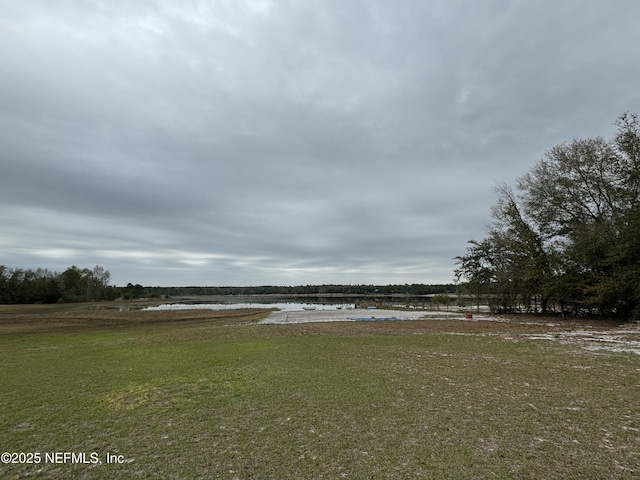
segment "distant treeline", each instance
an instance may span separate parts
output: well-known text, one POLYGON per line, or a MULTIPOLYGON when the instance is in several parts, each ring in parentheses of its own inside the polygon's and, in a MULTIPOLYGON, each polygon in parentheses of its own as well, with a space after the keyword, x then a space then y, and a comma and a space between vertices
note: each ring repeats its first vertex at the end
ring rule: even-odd
POLYGON ((328 296, 335 295, 350 296, 368 295, 375 296, 407 295, 411 296, 432 295, 446 293, 455 293, 456 287, 452 284, 438 284, 434 285, 420 284, 385 285, 315 285, 293 286, 233 286, 211 287, 190 286, 186 287, 146 287, 129 284, 121 289, 125 298, 157 297, 235 295, 239 296, 256 295, 303 296, 328 296))
POLYGON ((240 296, 259 295, 298 296, 391 296, 395 295, 414 296, 455 293, 456 287, 451 284, 428 285, 424 284, 382 285, 316 285, 294 286, 224 286, 152 287, 129 283, 124 287, 109 285, 111 274, 101 266, 95 266, 92 270, 73 266, 60 273, 41 268, 33 269, 11 268, 0 264, 0 304, 66 303, 122 299, 152 298, 190 296, 207 296, 230 295, 240 296))
POLYGON ((58 303, 95 301, 102 300, 113 300, 121 296, 121 291, 116 287, 109 285, 110 273, 102 267, 96 266, 91 270, 83 269, 73 266, 61 273, 55 272, 40 268, 34 269, 11 268, 0 264, 0 304, 58 303))

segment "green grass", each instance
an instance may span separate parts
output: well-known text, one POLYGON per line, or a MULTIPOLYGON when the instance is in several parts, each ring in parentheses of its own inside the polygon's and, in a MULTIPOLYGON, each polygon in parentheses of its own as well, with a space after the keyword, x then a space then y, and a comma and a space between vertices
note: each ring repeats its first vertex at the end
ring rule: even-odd
POLYGON ((98 452, 102 460, 107 452, 125 456, 126 464, 77 465, 71 464, 0 465, 1 478, 156 478, 175 479, 198 478, 435 478, 637 478, 640 472, 640 357, 621 353, 594 354, 550 342, 509 341, 498 335, 435 330, 424 322, 406 322, 400 327, 379 323, 280 326, 254 324, 263 313, 222 314, 197 312, 180 318, 159 312, 121 314, 110 324, 106 316, 93 328, 90 314, 83 322, 62 316, 72 327, 56 329, 49 311, 42 323, 31 314, 32 325, 46 324, 46 328, 26 330, 20 324, 13 330, 7 313, 0 336, 0 369, 2 376, 0 427, 0 450, 12 452, 98 452))

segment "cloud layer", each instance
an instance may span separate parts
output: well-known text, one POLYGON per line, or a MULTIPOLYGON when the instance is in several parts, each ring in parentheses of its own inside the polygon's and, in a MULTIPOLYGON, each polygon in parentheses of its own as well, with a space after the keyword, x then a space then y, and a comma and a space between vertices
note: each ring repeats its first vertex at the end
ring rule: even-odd
POLYGON ((4 2, 0 26, 0 263, 16 267, 105 266, 117 284, 174 285, 240 285, 332 283, 436 283, 453 281, 454 256, 464 253, 468 239, 482 237, 495 197, 493 184, 523 175, 552 145, 578 137, 612 134, 614 119, 624 111, 639 111, 640 36, 635 20, 640 17, 640 3, 626 1, 504 2, 269 1, 249 0, 205 2, 4 2))

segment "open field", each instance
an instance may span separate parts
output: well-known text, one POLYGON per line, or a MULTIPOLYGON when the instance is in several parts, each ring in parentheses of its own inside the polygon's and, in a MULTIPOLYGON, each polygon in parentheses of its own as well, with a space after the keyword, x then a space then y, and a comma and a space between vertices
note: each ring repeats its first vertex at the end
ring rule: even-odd
POLYGON ((428 320, 262 324, 271 311, 242 310, 122 311, 100 305, 0 306, 0 452, 39 452, 41 462, 0 464, 0 478, 132 478, 328 478, 492 478, 637 478, 640 474, 640 356, 633 351, 640 338, 639 326, 526 318, 497 321, 428 320), (86 453, 85 463, 73 463, 82 457, 44 456, 55 452, 86 453), (608 342, 622 351, 589 348, 608 342))

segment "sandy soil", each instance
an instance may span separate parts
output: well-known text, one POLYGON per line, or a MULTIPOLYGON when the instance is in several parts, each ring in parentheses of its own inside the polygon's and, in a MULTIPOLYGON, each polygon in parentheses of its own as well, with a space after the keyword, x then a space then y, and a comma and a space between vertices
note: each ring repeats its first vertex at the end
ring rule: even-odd
POLYGON ((419 320, 422 326, 440 327, 444 331, 454 330, 460 333, 477 333, 496 334, 513 341, 518 341, 523 339, 545 341, 553 341, 580 347, 586 350, 595 352, 600 351, 628 352, 640 355, 640 324, 633 323, 620 325, 613 322, 590 320, 563 320, 552 317, 541 317, 533 315, 518 315, 510 316, 473 313, 471 320, 462 312, 352 309, 351 310, 277 311, 259 323, 266 324, 296 324, 330 322, 385 321, 384 323, 406 320, 419 320))
POLYGON ((547 333, 528 335, 525 337, 531 340, 536 340, 557 341, 564 344, 576 345, 587 350, 593 351, 597 351, 601 350, 619 352, 628 352, 640 355, 640 325, 636 324, 607 330, 602 330, 580 329, 572 331, 556 333, 547 333))
POLYGON ((451 312, 441 312, 409 311, 378 309, 342 309, 340 310, 322 310, 300 311, 278 311, 274 312, 268 317, 260 322, 266 324, 284 324, 318 322, 334 322, 347 321, 392 319, 397 320, 440 319, 464 319, 464 314, 451 312))

